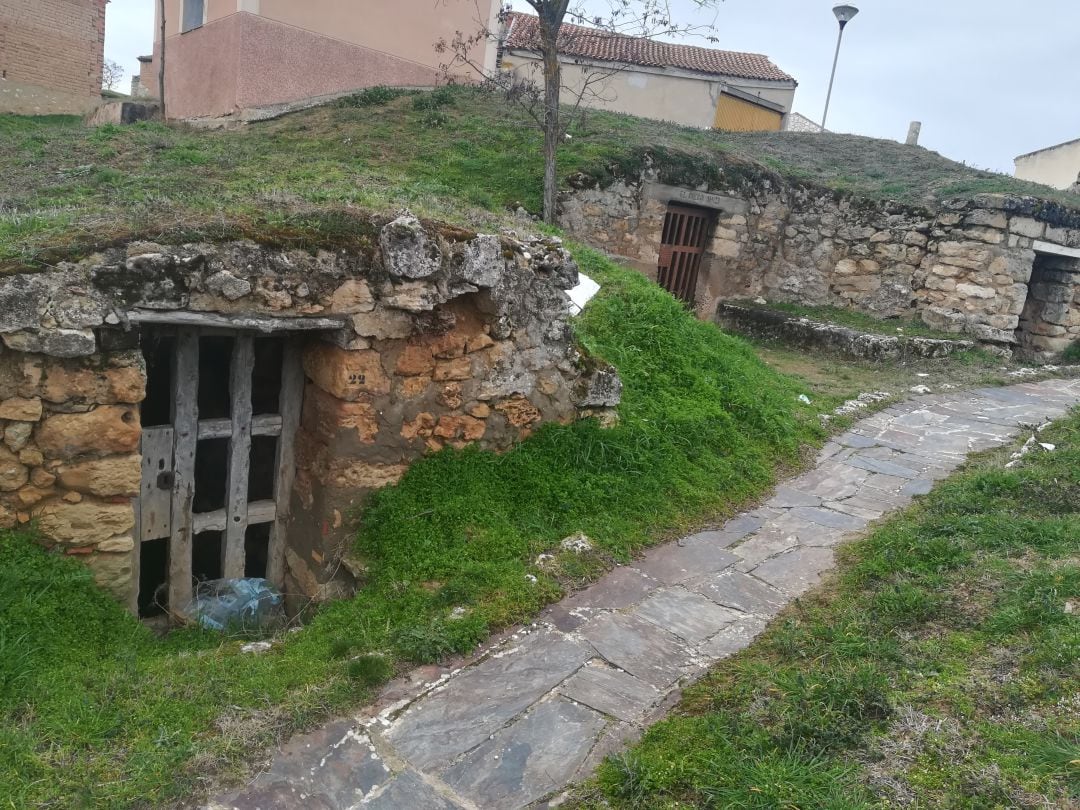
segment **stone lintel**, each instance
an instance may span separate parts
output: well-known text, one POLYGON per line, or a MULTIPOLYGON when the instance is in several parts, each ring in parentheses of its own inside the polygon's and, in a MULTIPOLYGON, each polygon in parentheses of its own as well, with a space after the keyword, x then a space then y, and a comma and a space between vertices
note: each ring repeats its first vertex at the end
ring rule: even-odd
POLYGON ((215 313, 183 311, 134 310, 127 315, 132 324, 149 324, 219 328, 230 330, 251 330, 266 333, 272 333, 292 331, 324 331, 342 329, 346 324, 346 318, 308 317, 274 317, 251 314, 238 314, 228 315, 215 313))
POLYGON ((698 206, 716 210, 733 215, 746 215, 749 211, 749 202, 744 199, 682 187, 649 182, 645 186, 646 197, 659 201, 698 206))
POLYGON ((1038 253, 1045 253, 1053 255, 1080 259, 1080 248, 1072 248, 1041 240, 1036 239, 1033 244, 1033 249, 1038 253))

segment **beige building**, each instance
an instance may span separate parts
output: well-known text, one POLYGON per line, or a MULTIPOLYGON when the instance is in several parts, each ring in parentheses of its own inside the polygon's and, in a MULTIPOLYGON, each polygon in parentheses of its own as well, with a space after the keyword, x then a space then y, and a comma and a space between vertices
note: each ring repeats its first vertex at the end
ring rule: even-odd
MULTIPOLYGON (((374 86, 432 86, 438 82, 445 57, 436 52, 435 43, 452 39, 458 31, 467 33, 496 25, 498 0, 449 0, 437 4, 429 0, 400 0, 394 4, 345 2, 336 0, 165 0, 166 107, 170 118, 222 117, 243 110, 333 95, 374 86)), ((141 87, 157 96, 161 21, 155 20, 155 55, 141 65, 141 87)), ((475 55, 476 60, 494 69, 496 51, 494 42, 475 55)))
POLYGON ((1080 180, 1080 139, 1078 139, 1015 157, 1015 176, 1020 179, 1041 183, 1059 189, 1068 189, 1080 180))
POLYGON ((86 113, 100 102, 105 26, 106 0, 0 0, 0 112, 31 115, 86 113))
MULTIPOLYGON (((564 23, 560 33, 559 47, 565 87, 579 92, 589 84, 582 97, 583 105, 697 127, 741 131, 780 130, 793 102, 797 82, 763 55, 660 42, 638 37, 631 37, 564 23)), ((536 82, 540 74, 538 17, 513 12, 504 19, 499 66, 536 82)))

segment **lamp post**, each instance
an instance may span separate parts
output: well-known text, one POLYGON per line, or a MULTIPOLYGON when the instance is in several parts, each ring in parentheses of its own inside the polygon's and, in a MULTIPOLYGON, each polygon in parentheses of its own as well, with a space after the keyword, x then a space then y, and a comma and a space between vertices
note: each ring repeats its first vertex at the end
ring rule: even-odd
POLYGON ((834 7, 833 12, 839 23, 839 32, 825 108, 821 125, 823 131, 825 130, 827 117, 834 83, 843 33, 846 26, 860 11, 854 5, 838 5, 834 7))

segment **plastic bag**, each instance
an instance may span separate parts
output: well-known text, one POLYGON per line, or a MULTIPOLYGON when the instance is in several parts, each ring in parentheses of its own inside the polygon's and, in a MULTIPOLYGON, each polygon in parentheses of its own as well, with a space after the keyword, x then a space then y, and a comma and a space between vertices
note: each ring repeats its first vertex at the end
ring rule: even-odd
POLYGON ((271 633, 281 628, 286 622, 283 597, 280 591, 266 579, 255 578, 209 580, 198 584, 194 596, 185 613, 195 623, 212 630, 249 633, 271 633))

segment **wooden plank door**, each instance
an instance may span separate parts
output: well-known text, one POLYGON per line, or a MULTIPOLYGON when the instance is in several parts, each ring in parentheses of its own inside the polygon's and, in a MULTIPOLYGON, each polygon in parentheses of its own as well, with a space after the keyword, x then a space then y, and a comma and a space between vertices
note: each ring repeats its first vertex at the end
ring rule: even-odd
POLYGON ((659 284, 689 306, 694 306, 701 261, 710 229, 710 215, 706 211, 690 207, 669 204, 663 226, 657 278, 659 284))
POLYGON ((299 423, 303 386, 299 344, 294 337, 257 337, 250 333, 184 327, 170 332, 174 353, 170 367, 171 425, 146 428, 142 436, 143 476, 137 508, 140 542, 167 540, 167 584, 169 612, 181 617, 198 580, 263 576, 281 587, 284 578, 285 526, 292 486, 293 440, 299 423), (258 551, 250 560, 248 548, 258 551))

